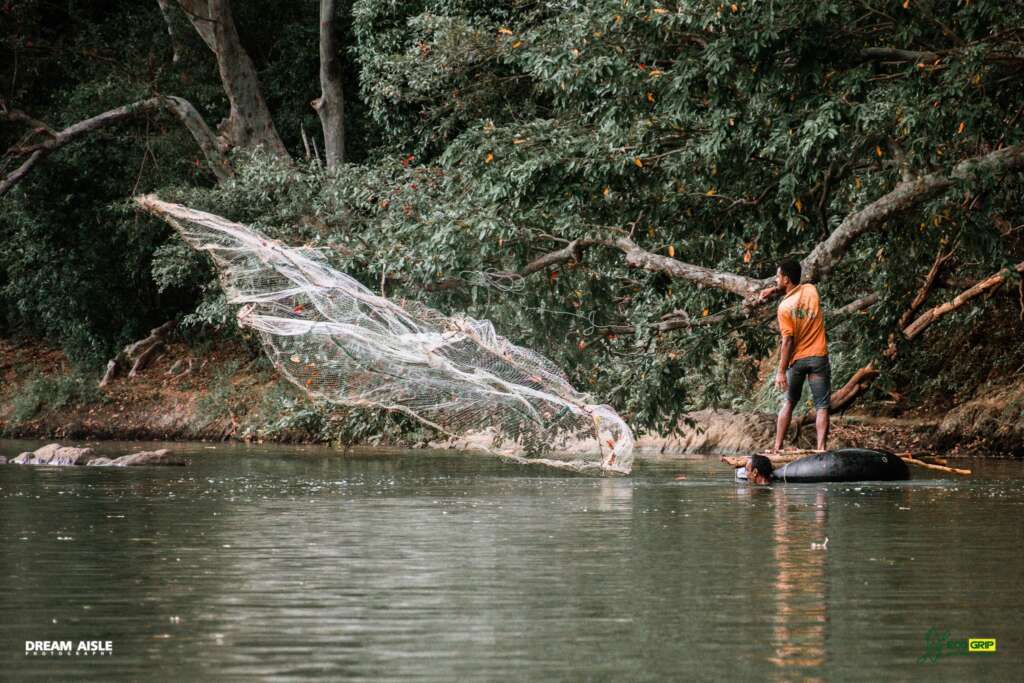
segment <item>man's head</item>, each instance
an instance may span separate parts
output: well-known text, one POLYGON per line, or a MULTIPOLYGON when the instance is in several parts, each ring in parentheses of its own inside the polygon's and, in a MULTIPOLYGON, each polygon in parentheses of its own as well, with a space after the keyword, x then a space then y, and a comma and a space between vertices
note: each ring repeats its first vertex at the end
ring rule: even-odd
POLYGON ((786 260, 779 264, 776 277, 776 282, 778 287, 788 292, 792 288, 800 284, 801 276, 801 268, 800 263, 794 260, 786 260))
POLYGON ((755 484, 769 484, 772 478, 773 466, 769 458, 761 455, 754 455, 749 458, 745 467, 747 475, 748 482, 755 484))

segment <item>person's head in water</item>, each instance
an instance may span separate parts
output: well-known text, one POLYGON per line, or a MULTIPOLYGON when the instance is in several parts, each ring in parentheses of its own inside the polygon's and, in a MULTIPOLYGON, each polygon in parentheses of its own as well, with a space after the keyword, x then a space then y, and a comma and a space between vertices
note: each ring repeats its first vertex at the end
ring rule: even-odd
POLYGON ((779 264, 776 277, 776 283, 778 288, 786 292, 800 284, 801 278, 801 267, 800 263, 794 260, 785 260, 779 264))
POLYGON ((767 484, 771 482, 773 470, 773 466, 769 458, 761 455, 754 455, 749 458, 745 467, 748 482, 755 484, 767 484))

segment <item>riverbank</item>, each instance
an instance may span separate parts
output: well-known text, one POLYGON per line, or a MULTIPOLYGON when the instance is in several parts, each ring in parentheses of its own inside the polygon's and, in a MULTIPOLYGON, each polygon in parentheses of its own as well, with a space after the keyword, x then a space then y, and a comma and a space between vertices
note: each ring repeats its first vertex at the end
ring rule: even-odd
MULTIPOLYGON (((396 418, 367 419, 355 413, 329 412, 307 401, 282 380, 263 357, 232 341, 196 347, 173 341, 134 377, 120 376, 101 389, 98 377, 74 372, 62 352, 37 340, 0 340, 0 434, 13 438, 96 440, 223 441, 298 443, 332 443, 416 447, 431 446, 470 450, 479 446, 473 438, 436 441, 427 430, 399 433, 396 418)), ((831 443, 834 447, 861 446, 903 451, 937 450, 966 455, 1024 455, 1024 384, 986 388, 979 398, 964 401, 938 416, 916 408, 910 417, 875 416, 867 402, 857 414, 834 416, 831 443)), ((666 455, 696 452, 730 454, 759 450, 770 444, 774 430, 773 415, 706 409, 690 415, 693 425, 682 425, 675 435, 638 435, 637 448, 639 455, 666 455)), ((810 446, 814 428, 805 426, 799 445, 810 446)))

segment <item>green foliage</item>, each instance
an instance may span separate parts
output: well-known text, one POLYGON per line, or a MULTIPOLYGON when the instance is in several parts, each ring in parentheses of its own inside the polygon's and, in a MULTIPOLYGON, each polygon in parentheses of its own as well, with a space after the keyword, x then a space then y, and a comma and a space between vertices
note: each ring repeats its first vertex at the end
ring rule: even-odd
MULTIPOLYGON (((681 412, 705 405, 768 405, 769 395, 756 392, 758 362, 776 345, 774 331, 749 321, 658 334, 651 325, 670 312, 694 320, 736 307, 735 297, 627 266, 620 251, 594 246, 575 261, 518 280, 505 275, 575 239, 612 239, 625 233, 650 252, 753 277, 770 276, 779 258, 803 256, 849 215, 894 188, 906 174, 944 173, 961 160, 1024 140, 1020 124, 1024 6, 994 0, 903 2, 643 2, 608 0, 497 4, 460 0, 357 0, 341 19, 350 164, 328 171, 314 161, 291 165, 255 154, 237 154, 238 177, 217 187, 198 161, 194 145, 175 123, 157 115, 64 149, 5 200, 0 217, 0 298, 2 325, 61 338, 77 358, 96 360, 175 314, 200 328, 232 333, 235 325, 206 263, 187 250, 160 223, 128 213, 118 199, 146 190, 259 227, 274 238, 321 247, 335 264, 377 290, 493 321, 501 333, 554 359, 578 386, 611 403, 638 427, 671 428, 681 412), (935 52, 939 61, 864 58, 860 50, 875 47, 935 52)), ((120 1, 109 12, 23 1, 3 32, 5 48, 23 60, 13 88, 21 106, 57 125, 157 91, 186 95, 211 122, 227 110, 206 48, 181 16, 175 15, 184 43, 181 64, 169 68, 169 45, 157 8, 120 1), (28 34, 55 47, 39 54, 23 46, 28 34), (91 49, 105 59, 80 60, 91 49)), ((873 290, 884 297, 871 311, 828 326, 836 381, 880 353, 941 245, 956 244, 955 275, 960 280, 982 277, 1024 257, 1020 174, 984 179, 932 198, 856 241, 846 259, 820 287, 827 312, 873 290)), ((312 135, 319 125, 307 102, 317 95, 316 3, 261 3, 234 3, 239 30, 258 67, 281 134, 296 158, 301 158, 300 126, 312 135)), ((899 353, 882 382, 931 390, 950 347, 936 342, 899 353)), ((958 342, 971 343, 965 330, 994 321, 1012 337, 1008 299, 997 299, 991 318, 975 318, 974 306, 937 324, 929 337, 956 332, 958 342)), ((281 398, 282 418, 324 432, 335 418, 281 398)), ((1010 365, 1022 352, 1005 346, 998 354, 974 354, 973 367, 1010 365)), ((337 434, 385 433, 359 416, 337 434)))
POLYGON ((201 416, 203 426, 207 426, 216 421, 235 414, 240 393, 232 380, 241 365, 237 360, 230 360, 216 368, 209 387, 196 403, 196 413, 201 416))
POLYGON ((34 418, 42 413, 80 405, 95 404, 103 400, 102 394, 97 387, 97 380, 95 376, 79 374, 63 375, 49 375, 37 373, 27 379, 16 396, 11 400, 11 411, 8 422, 12 428, 34 418))
POLYGON ((248 416, 242 437, 250 439, 299 438, 325 442, 343 446, 356 445, 415 444, 435 438, 437 434, 403 414, 356 408, 341 408, 309 401, 287 382, 281 380, 265 393, 259 405, 248 416))

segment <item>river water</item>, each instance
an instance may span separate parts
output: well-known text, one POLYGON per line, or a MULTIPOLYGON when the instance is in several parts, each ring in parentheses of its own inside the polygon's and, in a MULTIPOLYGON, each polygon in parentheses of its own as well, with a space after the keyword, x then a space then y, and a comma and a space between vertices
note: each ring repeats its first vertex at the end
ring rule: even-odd
MULTIPOLYGON (((253 678, 604 679, 857 679, 1020 680, 1024 622, 1024 467, 1018 460, 959 461, 976 470, 970 479, 923 474, 908 483, 738 486, 717 459, 640 460, 632 477, 594 477, 510 464, 489 457, 419 451, 340 452, 322 448, 172 444, 194 459, 189 468, 68 468, 0 467, 0 678, 249 679, 253 678), (111 655, 26 655, 25 640, 110 640, 111 655), (947 644, 943 657, 922 657, 942 632, 950 642, 978 636, 997 639, 997 653, 960 655, 947 644)), ((114 455, 154 445, 105 443, 96 450, 114 455)), ((0 454, 10 456, 37 445, 0 440, 0 454)))

